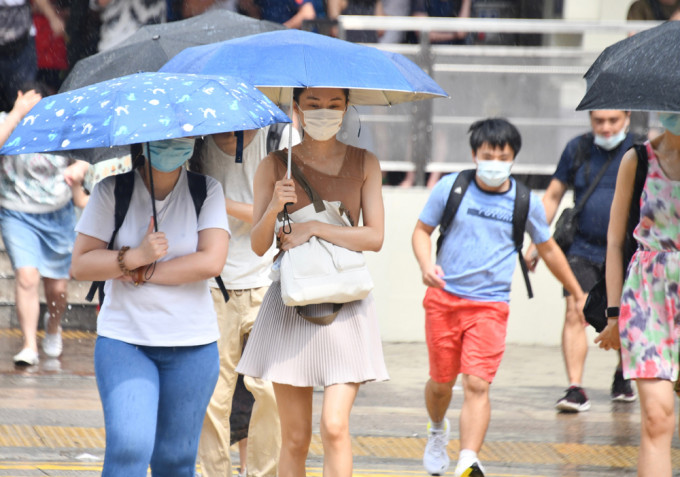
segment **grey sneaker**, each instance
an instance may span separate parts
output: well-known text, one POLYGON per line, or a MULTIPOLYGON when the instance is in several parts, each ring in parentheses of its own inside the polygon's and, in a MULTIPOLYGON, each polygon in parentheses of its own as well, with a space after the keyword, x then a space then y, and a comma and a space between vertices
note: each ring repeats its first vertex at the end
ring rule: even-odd
POLYGON ((447 452, 447 448, 449 440, 449 420, 444 418, 444 429, 432 429, 430 423, 428 423, 428 438, 423 459, 423 464, 428 474, 435 476, 441 476, 446 472, 450 464, 450 460, 447 452))

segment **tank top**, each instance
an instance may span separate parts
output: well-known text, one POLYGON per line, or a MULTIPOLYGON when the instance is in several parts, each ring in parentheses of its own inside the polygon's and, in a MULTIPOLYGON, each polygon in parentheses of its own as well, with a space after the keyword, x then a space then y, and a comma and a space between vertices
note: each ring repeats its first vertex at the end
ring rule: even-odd
MULTIPOLYGON (((348 145, 341 169, 337 175, 326 174, 309 166, 305 166, 293 152, 292 160, 298 167, 311 187, 318 193, 321 198, 327 201, 339 201, 349 213, 352 223, 357 226, 361 210, 361 190, 364 180, 364 166, 365 150, 348 145)), ((297 203, 287 209, 289 214, 310 204, 311 200, 297 181, 294 181, 297 198, 297 203)), ((287 168, 283 163, 277 160, 275 163, 277 168, 277 177, 283 177, 287 168)))

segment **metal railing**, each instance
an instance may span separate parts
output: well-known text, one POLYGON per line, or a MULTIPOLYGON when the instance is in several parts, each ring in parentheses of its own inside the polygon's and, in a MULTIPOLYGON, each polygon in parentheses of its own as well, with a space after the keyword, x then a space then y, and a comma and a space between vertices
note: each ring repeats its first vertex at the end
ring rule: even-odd
POLYGON ((581 78, 603 48, 584 45, 583 38, 604 35, 604 46, 625 37, 630 33, 657 26, 660 22, 586 21, 516 19, 346 16, 339 16, 338 21, 339 37, 343 38, 348 30, 393 30, 418 32, 419 44, 374 44, 379 48, 403 54, 413 60, 440 84, 452 97, 448 100, 441 99, 421 101, 384 109, 363 107, 359 112, 360 122, 371 130, 370 137, 363 143, 349 132, 347 139, 374 150, 380 157, 384 170, 416 171, 416 184, 424 184, 426 172, 449 172, 469 167, 470 156, 466 132, 473 120, 489 116, 506 116, 521 130, 524 144, 514 171, 525 174, 551 174, 567 140, 589 127, 587 114, 575 112, 575 107, 585 92, 585 81, 581 78), (543 35, 543 46, 475 45, 430 45, 427 33, 434 31, 505 33, 543 35))

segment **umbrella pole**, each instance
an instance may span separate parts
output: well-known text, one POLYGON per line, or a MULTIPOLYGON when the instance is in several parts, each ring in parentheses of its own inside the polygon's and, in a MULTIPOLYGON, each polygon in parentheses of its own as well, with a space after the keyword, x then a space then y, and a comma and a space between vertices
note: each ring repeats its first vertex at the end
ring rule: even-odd
MULTIPOLYGON (((293 122, 289 123, 288 140, 288 147, 287 170, 287 178, 290 179, 291 177, 292 150, 292 134, 293 122)), ((292 88, 291 90, 291 97, 289 105, 289 114, 292 121, 293 117, 293 99, 292 88)))
POLYGON ((154 231, 158 232, 157 214, 156 210, 155 201, 155 195, 152 170, 150 158, 150 152, 148 143, 146 143, 147 147, 147 160, 149 176, 149 180, 151 200, 152 210, 154 222, 154 231))

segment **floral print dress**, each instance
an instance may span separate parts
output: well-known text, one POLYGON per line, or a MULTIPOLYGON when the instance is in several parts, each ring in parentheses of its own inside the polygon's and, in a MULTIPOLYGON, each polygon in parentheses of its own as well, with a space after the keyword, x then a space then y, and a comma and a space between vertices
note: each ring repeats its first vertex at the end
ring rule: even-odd
POLYGON ((678 291, 680 280, 680 181, 670 180, 662 170, 651 146, 648 141, 646 145, 649 161, 648 173, 641 199, 640 222, 633 233, 640 246, 630 262, 622 293, 619 323, 623 369, 625 378, 655 378, 675 381, 678 377, 679 366, 680 322, 680 297, 678 291))

